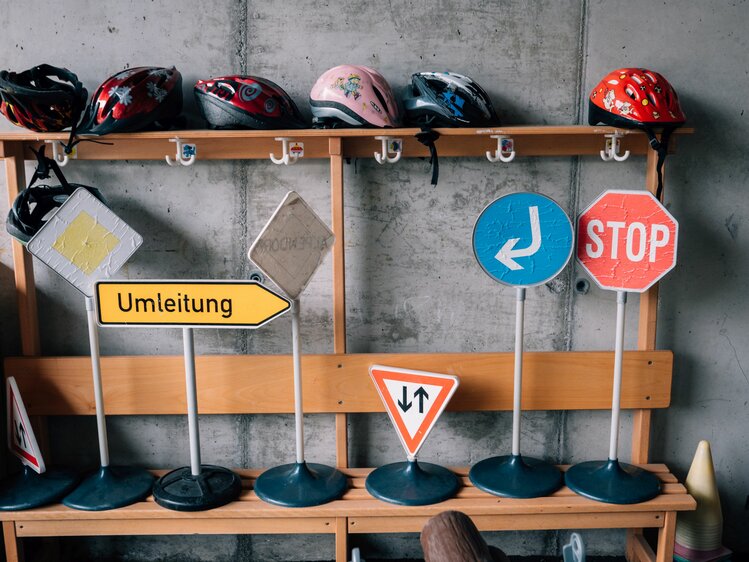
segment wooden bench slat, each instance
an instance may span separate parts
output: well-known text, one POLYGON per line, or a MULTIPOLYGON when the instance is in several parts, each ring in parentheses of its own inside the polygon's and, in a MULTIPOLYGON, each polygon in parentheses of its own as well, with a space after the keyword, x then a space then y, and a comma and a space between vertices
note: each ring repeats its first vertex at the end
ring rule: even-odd
MULTIPOLYGON (((357 354, 305 355, 303 359, 304 381, 304 407, 306 413, 364 413, 385 411, 368 375, 368 368, 375 363, 459 375, 462 383, 447 409, 457 411, 512 410, 513 353, 438 353, 433 354, 357 354)), ((242 356, 200 356, 196 358, 200 414, 293 413, 292 357, 285 355, 246 355, 242 356)), ((524 354, 523 410, 610 409, 612 392, 613 352, 532 352, 524 354)), ((182 356, 124 356, 102 358, 103 385, 108 415, 185 414, 184 366, 182 356)), ((15 376, 30 415, 94 415, 94 407, 90 358, 86 357, 17 357, 5 359, 5 376, 15 376)), ((621 405, 626 409, 661 408, 669 406, 673 357, 671 351, 627 351, 624 357, 624 374, 621 405)))
MULTIPOLYGON (((471 519, 480 531, 503 531, 551 529, 644 528, 658 528, 663 526, 664 513, 646 512, 634 512, 632 513, 610 513, 600 514, 596 513, 574 514, 555 513, 555 514, 472 515, 471 519)), ((349 519, 349 533, 355 534, 366 533, 387 533, 420 532, 427 520, 428 516, 410 516, 406 517, 353 517, 349 519)))
POLYGON ((217 535, 226 534, 277 534, 314 533, 331 534, 335 532, 335 518, 326 517, 284 518, 265 519, 259 518, 202 518, 196 517, 187 521, 183 519, 161 519, 156 526, 152 518, 119 520, 113 519, 61 520, 24 520, 15 524, 18 537, 65 536, 164 535, 203 534, 217 535))

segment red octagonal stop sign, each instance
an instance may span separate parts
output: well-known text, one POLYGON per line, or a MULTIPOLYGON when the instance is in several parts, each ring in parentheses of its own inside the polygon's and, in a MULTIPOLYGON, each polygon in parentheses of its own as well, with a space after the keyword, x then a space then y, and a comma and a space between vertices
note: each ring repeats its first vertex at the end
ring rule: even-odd
POLYGON ((621 291, 644 292, 675 266, 678 229, 678 222, 650 192, 640 191, 609 190, 600 195, 589 207, 582 212, 578 220, 577 259, 601 288, 621 291))

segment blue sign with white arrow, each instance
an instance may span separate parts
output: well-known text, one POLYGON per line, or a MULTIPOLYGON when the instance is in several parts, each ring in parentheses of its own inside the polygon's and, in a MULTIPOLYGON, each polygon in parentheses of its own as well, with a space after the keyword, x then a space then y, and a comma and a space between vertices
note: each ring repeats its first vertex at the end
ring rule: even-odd
POLYGON ((486 273, 498 282, 511 286, 528 287, 543 284, 558 275, 567 264, 572 254, 574 233, 570 219, 561 207, 553 200, 543 195, 529 192, 520 192, 503 196, 494 201, 483 210, 475 225, 473 235, 473 247, 476 258, 486 273))

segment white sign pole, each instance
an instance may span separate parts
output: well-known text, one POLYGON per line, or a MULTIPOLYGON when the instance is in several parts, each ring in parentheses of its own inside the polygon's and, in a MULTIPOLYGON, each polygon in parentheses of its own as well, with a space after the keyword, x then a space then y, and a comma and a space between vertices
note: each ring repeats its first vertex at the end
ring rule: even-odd
POLYGON ((620 418, 620 404, 622 377, 623 354, 625 321, 625 315, 627 296, 627 291, 617 291, 617 300, 616 332, 615 351, 614 378, 613 388, 611 428, 609 460, 617 460, 618 456, 619 422, 620 418))
POLYGON ((109 455, 107 433, 101 377, 99 339, 94 300, 92 297, 85 296, 86 307, 93 377, 96 416, 101 468, 109 466, 109 455))
POLYGON ((199 436, 199 429, 197 399, 195 363, 193 329, 191 328, 183 328, 183 339, 186 385, 186 397, 188 413, 188 421, 190 448, 191 474, 198 477, 201 473, 201 460, 199 436))
POLYGON ((522 379, 524 336, 524 309, 526 289, 522 287, 516 288, 516 318, 515 341, 514 384, 513 417, 512 456, 520 456, 520 435, 521 413, 522 379))
POLYGON ((304 463, 304 438, 303 415, 303 405, 301 365, 300 319, 300 299, 293 300, 292 315, 292 342, 293 364, 294 387, 295 401, 295 423, 296 445, 296 459, 299 464, 304 463))

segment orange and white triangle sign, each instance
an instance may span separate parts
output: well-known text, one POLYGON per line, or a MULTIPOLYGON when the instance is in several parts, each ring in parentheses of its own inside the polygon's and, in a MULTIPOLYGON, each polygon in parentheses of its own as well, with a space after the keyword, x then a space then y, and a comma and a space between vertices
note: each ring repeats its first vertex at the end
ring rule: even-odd
POLYGON ((370 375, 409 458, 415 458, 429 433, 444 410, 459 385, 459 380, 457 376, 376 365, 370 366, 370 375))
POLYGON ((45 473, 45 465, 16 382, 14 377, 8 377, 6 387, 7 409, 8 446, 12 453, 19 457, 23 464, 28 466, 38 473, 45 473))

